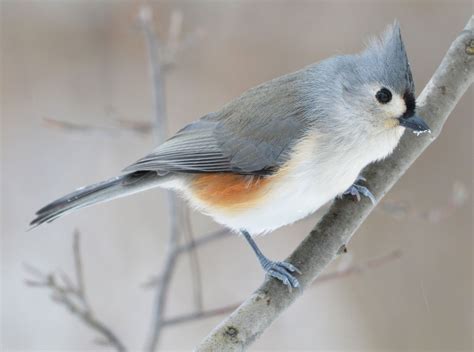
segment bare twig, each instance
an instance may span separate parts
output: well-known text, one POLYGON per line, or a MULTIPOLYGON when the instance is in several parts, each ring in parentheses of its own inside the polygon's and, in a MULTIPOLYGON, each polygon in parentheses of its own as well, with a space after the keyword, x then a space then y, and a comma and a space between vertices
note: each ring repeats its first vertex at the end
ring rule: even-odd
POLYGON ((151 77, 154 118, 153 120, 155 125, 154 132, 157 142, 161 143, 165 140, 167 133, 167 124, 165 98, 164 87, 165 82, 162 73, 162 68, 160 60, 160 43, 158 37, 155 33, 153 25, 153 13, 151 7, 148 5, 142 5, 139 10, 139 14, 138 19, 145 38, 149 57, 149 68, 151 77))
MULTIPOLYGON (((176 14, 171 17, 169 33, 169 41, 166 45, 162 45, 154 31, 152 8, 148 5, 140 6, 139 17, 140 25, 144 34, 148 50, 153 95, 154 109, 155 134, 157 143, 161 143, 166 139, 167 123, 165 102, 163 66, 165 62, 166 55, 163 53, 168 53, 167 60, 171 59, 170 55, 175 52, 178 45, 178 37, 181 31, 182 17, 176 14)), ((156 350, 163 325, 163 318, 170 284, 178 255, 177 251, 179 236, 186 232, 192 240, 189 223, 189 213, 183 207, 174 194, 169 191, 167 195, 168 199, 171 228, 169 235, 167 252, 164 265, 159 276, 160 284, 157 288, 155 300, 155 307, 150 336, 146 348, 150 352, 156 350)), ((198 260, 194 253, 190 253, 194 271, 193 279, 194 295, 197 308, 200 310, 202 298, 198 260)))
MULTIPOLYGON (((190 268, 192 285, 193 289, 193 296, 196 313, 197 312, 201 311, 203 307, 202 288, 202 279, 201 275, 200 264, 197 251, 193 250, 188 251, 190 268)), ((184 234, 187 239, 188 244, 193 245, 195 244, 194 234, 193 232, 189 214, 189 209, 186 207, 182 207, 185 214, 183 217, 185 221, 184 225, 185 227, 184 234)), ((178 247, 176 254, 178 255, 183 252, 178 252, 178 247)))
POLYGON ((105 134, 112 135, 122 131, 130 131, 142 135, 151 133, 153 125, 148 122, 141 122, 123 119, 112 119, 116 126, 100 126, 88 124, 80 122, 72 122, 64 121, 48 117, 46 117, 42 119, 46 127, 58 129, 62 131, 76 133, 81 133, 100 132, 105 134))
MULTIPOLYGON (((196 239, 196 238, 192 237, 192 240, 186 243, 181 245, 176 248, 176 255, 178 256, 184 253, 187 253, 194 250, 203 245, 205 245, 215 240, 226 238, 230 236, 231 232, 227 229, 223 229, 216 231, 203 236, 196 239)), ((146 282, 145 281, 142 285, 143 288, 150 288, 161 284, 161 279, 159 275, 150 277, 146 282)))
MULTIPOLYGON (((178 219, 180 211, 175 195, 168 191, 167 194, 171 227, 169 234, 167 252, 165 258, 165 262, 159 276, 160 280, 160 284, 157 288, 155 299, 152 321, 151 331, 146 350, 151 352, 156 349, 163 324, 162 323, 169 287, 177 258, 176 253, 180 231, 180 223, 178 219)), ((147 5, 142 5, 139 11, 139 19, 145 38, 148 50, 150 71, 151 75, 154 109, 154 118, 155 126, 154 131, 156 140, 158 144, 163 142, 166 138, 167 124, 164 91, 164 81, 162 75, 162 69, 160 59, 160 44, 153 28, 153 16, 152 9, 147 5)))
MULTIPOLYGON (((320 276, 313 281, 312 286, 313 287, 325 282, 340 279, 365 272, 368 269, 373 269, 400 258, 402 254, 401 250, 397 249, 387 254, 367 261, 361 264, 353 265, 343 269, 337 270, 331 273, 327 273, 320 276)), ((198 312, 180 315, 175 317, 169 318, 164 321, 164 326, 170 326, 193 321, 212 317, 230 313, 238 307, 242 302, 213 309, 206 310, 198 312)))
POLYGON ((434 223, 438 223, 452 215, 458 209, 465 205, 470 195, 465 184, 458 181, 455 181, 452 187, 452 191, 447 200, 442 205, 431 208, 427 210, 421 210, 416 207, 412 206, 406 201, 400 201, 384 199, 382 200, 376 210, 382 212, 398 219, 408 216, 434 223))
MULTIPOLYGON (((345 199, 337 199, 327 213, 287 260, 301 269, 303 273, 299 277, 301 288, 290 293, 281 283, 268 279, 228 317, 220 324, 197 346, 196 351, 242 351, 252 344, 287 307, 295 301, 322 271, 336 256, 339 249, 349 241, 354 233, 374 208, 370 201, 365 200, 358 203, 345 199)), ((373 193, 378 201, 383 197, 423 151, 436 139, 454 106, 472 83, 474 78, 474 37, 473 32, 474 18, 472 16, 465 29, 452 44, 437 70, 421 94, 418 99, 418 113, 428 121, 433 134, 416 138, 412 135, 405 135, 391 157, 378 164, 370 165, 364 173, 373 193)))
POLYGON ((221 229, 196 239, 191 243, 189 243, 182 245, 177 249, 178 253, 186 252, 201 246, 209 243, 215 240, 220 239, 226 238, 230 237, 231 233, 231 231, 227 229, 221 229))
POLYGON ((25 269, 36 278, 24 280, 26 284, 33 287, 47 288, 51 290, 51 298, 56 302, 65 306, 72 313, 80 318, 84 323, 97 332, 103 337, 102 343, 109 345, 119 352, 125 352, 126 348, 114 332, 102 322, 97 319, 87 298, 83 274, 82 263, 80 248, 80 235, 78 229, 74 233, 73 253, 75 274, 77 282, 75 284, 67 275, 63 274, 59 275, 60 281, 54 273, 44 274, 33 266, 25 264, 25 269))
POLYGON ((157 288, 155 299, 150 337, 147 346, 147 351, 155 351, 163 325, 163 319, 169 287, 174 270, 177 258, 176 251, 179 236, 181 232, 179 227, 181 218, 178 213, 179 209, 175 202, 179 201, 170 194, 168 200, 170 209, 171 221, 171 228, 168 240, 167 252, 165 258, 165 262, 163 265, 160 275, 160 284, 157 288))
MULTIPOLYGON (((77 289, 79 296, 83 298, 83 300, 89 310, 88 301, 85 292, 85 287, 83 273, 83 269, 80 248, 80 232, 76 229, 73 234, 73 245, 75 274, 76 274, 77 289)), ((67 284, 72 287, 72 282, 67 280, 67 275, 63 275, 67 284)))

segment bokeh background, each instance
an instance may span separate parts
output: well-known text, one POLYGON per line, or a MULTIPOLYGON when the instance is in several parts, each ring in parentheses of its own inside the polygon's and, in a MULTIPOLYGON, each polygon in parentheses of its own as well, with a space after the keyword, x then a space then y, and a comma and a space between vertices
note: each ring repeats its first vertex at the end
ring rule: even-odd
MULTIPOLYGON (((84 210, 30 232, 25 230, 35 211, 44 204, 84 184, 108 178, 153 148, 153 134, 127 129, 122 120, 146 125, 152 120, 153 110, 147 53, 143 33, 137 25, 138 1, 1 1, 1 193, 1 284, 1 348, 5 351, 109 351, 93 342, 97 335, 61 306, 51 301, 48 290, 29 287, 24 281, 32 276, 24 269, 25 262, 43 270, 73 274, 72 241, 74 228, 82 233, 83 265, 88 296, 98 317, 116 332, 131 350, 140 351, 150 330, 154 290, 141 287, 163 264, 169 226, 165 192, 156 190, 84 210)), ((336 277, 320 283, 308 291, 275 322, 250 350, 365 351, 472 351, 473 344, 472 139, 472 88, 455 108, 439 139, 422 155, 355 235, 345 254, 326 270, 336 277)), ((335 54, 358 52, 369 37, 396 19, 400 21, 418 92, 425 86, 450 44, 473 13, 471 1, 346 1, 173 1, 152 3, 157 34, 166 39, 173 11, 183 17, 182 37, 192 34, 190 43, 178 53, 166 77, 166 100, 170 134, 200 116, 221 106, 250 87, 335 54)), ((204 308, 215 308, 243 300, 260 284, 263 275, 253 254, 241 238, 231 237, 202 246, 198 251, 202 271, 204 308)), ((220 316, 165 328, 159 347, 163 350, 190 350, 221 320, 220 316)), ((257 240, 270 258, 286 258, 317 221, 317 214, 257 240)), ((166 308, 167 317, 193 311, 188 257, 183 256, 178 263, 166 308)), ((208 218, 193 212, 191 218, 196 238, 220 227, 208 218)))

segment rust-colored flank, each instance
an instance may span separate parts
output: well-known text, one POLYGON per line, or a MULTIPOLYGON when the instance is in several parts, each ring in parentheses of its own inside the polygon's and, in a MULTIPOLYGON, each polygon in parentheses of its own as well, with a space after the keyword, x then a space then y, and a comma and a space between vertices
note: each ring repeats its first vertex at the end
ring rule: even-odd
POLYGON ((230 173, 209 173, 196 175, 192 178, 191 187, 193 193, 199 200, 210 206, 220 208, 223 210, 237 210, 251 207, 264 197, 271 177, 257 176, 248 176, 230 173))

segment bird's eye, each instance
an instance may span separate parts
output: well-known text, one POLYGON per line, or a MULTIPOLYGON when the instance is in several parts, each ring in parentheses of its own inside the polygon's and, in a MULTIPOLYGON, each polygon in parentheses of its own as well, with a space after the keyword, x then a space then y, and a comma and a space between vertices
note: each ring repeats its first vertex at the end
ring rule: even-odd
POLYGON ((378 101, 383 104, 385 104, 391 101, 392 97, 392 93, 386 88, 381 88, 376 94, 375 96, 378 101))

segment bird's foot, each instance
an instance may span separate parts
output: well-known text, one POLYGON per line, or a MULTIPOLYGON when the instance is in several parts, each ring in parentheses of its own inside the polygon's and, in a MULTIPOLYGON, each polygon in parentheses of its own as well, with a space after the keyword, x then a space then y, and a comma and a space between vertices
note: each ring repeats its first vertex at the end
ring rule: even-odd
POLYGON ((277 279, 281 281, 284 285, 288 286, 290 293, 292 290, 292 288, 296 288, 300 285, 298 280, 294 277, 292 273, 296 273, 301 274, 300 270, 290 263, 278 261, 272 261, 266 258, 261 258, 261 263, 264 270, 268 275, 277 279))
POLYGON ((372 194, 368 188, 362 185, 361 185, 357 183, 361 181, 365 182, 366 181, 364 177, 360 176, 359 176, 351 187, 343 193, 343 196, 349 195, 354 197, 359 201, 361 200, 361 196, 364 196, 370 199, 370 200, 374 205, 376 204, 376 200, 374 195, 372 194))
POLYGON ((254 251, 264 271, 270 276, 275 278, 279 280, 288 287, 291 293, 293 287, 294 288, 301 286, 298 281, 293 275, 294 272, 301 274, 301 271, 293 265, 287 262, 273 261, 269 260, 261 251, 258 247, 256 243, 251 236, 246 230, 241 230, 242 234, 254 251))

